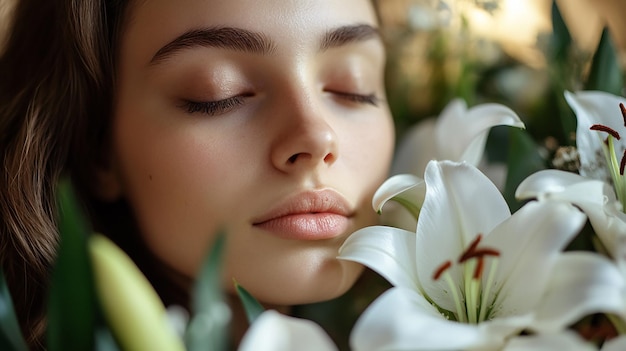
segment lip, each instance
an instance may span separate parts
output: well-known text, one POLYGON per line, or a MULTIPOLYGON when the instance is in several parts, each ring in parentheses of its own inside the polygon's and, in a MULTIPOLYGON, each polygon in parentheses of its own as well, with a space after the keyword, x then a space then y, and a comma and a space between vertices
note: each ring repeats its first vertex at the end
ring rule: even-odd
POLYGON ((281 238, 300 240, 318 240, 334 238, 344 233, 348 228, 350 219, 353 215, 353 211, 347 201, 339 194, 331 190, 314 191, 304 192, 288 198, 257 219, 253 220, 253 226, 269 232, 281 238))

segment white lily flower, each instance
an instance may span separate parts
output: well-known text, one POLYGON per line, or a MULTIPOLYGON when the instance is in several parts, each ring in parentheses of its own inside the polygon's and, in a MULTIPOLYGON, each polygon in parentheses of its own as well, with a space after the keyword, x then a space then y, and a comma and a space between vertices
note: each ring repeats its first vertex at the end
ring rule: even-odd
MULTIPOLYGON (((408 130, 398 146, 390 174, 412 174, 419 177, 423 176, 427 163, 432 160, 465 161, 480 168, 493 181, 501 188, 505 185, 506 174, 506 165, 488 164, 483 156, 489 131, 493 126, 506 125, 521 128, 525 128, 524 124, 516 113, 504 105, 493 103, 481 104, 468 109, 464 100, 458 98, 450 101, 438 117, 424 120, 408 130)), ((415 219, 416 211, 412 208, 408 213, 397 207, 389 207, 382 218, 383 223, 409 230, 414 230, 416 223, 415 219)))
POLYGON ((626 164, 626 107, 626 98, 599 91, 584 91, 573 93, 566 91, 565 98, 576 114, 577 120, 576 142, 581 164, 580 174, 587 177, 604 181, 613 184, 618 198, 624 207, 626 207, 626 177, 624 177, 624 168, 626 164))
POLYGON ((488 178, 472 165, 445 161, 430 161, 425 173, 426 193, 415 233, 397 228, 380 226, 364 228, 351 235, 340 249, 339 258, 362 263, 385 277, 394 287, 377 299, 363 314, 357 322, 351 336, 351 344, 355 351, 386 349, 430 350, 435 349, 480 349, 501 348, 509 337, 532 326, 534 308, 538 305, 548 283, 551 269, 562 249, 578 233, 587 218, 578 209, 562 201, 540 201, 528 203, 512 216, 500 192, 488 178))
POLYGON ((392 174, 399 174, 410 173, 421 177, 424 173, 425 167, 430 160, 465 161, 477 167, 483 157, 486 142, 489 131, 493 126, 504 125, 525 128, 524 124, 516 113, 504 105, 493 103, 481 104, 468 109, 464 100, 456 98, 450 101, 438 118, 425 120, 419 123, 408 131, 398 149, 392 169, 392 174))
POLYGON ((335 351, 338 349, 330 338, 319 325, 309 320, 287 316, 273 310, 267 310, 260 315, 252 324, 239 345, 239 351, 291 351, 295 350, 312 351, 335 351))
POLYGON ((534 198, 551 198, 569 202, 579 207, 589 218, 591 224, 603 245, 602 251, 606 250, 610 256, 615 257, 615 250, 618 238, 622 237, 626 238, 626 214, 622 212, 622 208, 613 190, 606 182, 589 178, 569 172, 557 170, 542 170, 531 175, 521 182, 516 191, 516 198, 523 200, 534 198))

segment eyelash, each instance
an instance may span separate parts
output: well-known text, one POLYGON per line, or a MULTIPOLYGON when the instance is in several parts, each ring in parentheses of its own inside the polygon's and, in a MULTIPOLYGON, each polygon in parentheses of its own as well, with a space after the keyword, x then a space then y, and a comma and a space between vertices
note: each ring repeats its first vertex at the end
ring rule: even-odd
MULTIPOLYGON (((211 116, 215 116, 226 113, 244 103, 244 99, 248 95, 241 95, 221 100, 201 102, 193 101, 185 101, 181 107, 189 114, 200 113, 211 116)), ((376 107, 379 105, 380 99, 374 94, 360 94, 337 92, 329 92, 340 98, 353 102, 361 104, 368 104, 376 107)))
POLYGON ((228 112, 238 106, 243 105, 245 96, 235 96, 227 99, 212 101, 201 102, 191 101, 186 101, 182 107, 190 114, 199 113, 206 114, 212 116, 216 116, 228 112))
POLYGON ((368 104, 377 107, 379 106, 380 99, 374 94, 357 94, 351 93, 337 92, 331 91, 331 93, 343 99, 353 102, 363 104, 368 104))

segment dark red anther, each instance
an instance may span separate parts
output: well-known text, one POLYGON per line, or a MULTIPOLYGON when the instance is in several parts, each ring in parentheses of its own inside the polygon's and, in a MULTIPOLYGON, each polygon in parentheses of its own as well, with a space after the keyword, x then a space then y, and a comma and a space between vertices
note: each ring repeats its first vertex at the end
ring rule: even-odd
POLYGON ((625 149, 622 156, 620 164, 620 175, 622 176, 624 175, 624 171, 626 166, 626 149, 625 149))
POLYGON ((473 253, 482 239, 482 234, 479 233, 476 237, 470 244, 468 248, 464 251, 458 261, 458 263, 462 263, 468 259, 467 256, 473 253))
POLYGON ((484 257, 482 256, 480 256, 477 261, 477 264, 475 269, 473 278, 475 279, 479 279, 481 277, 483 269, 484 269, 484 257))
POLYGON ((619 105, 623 118, 625 128, 626 126, 626 108, 623 103, 620 103, 619 105))
POLYGON ((620 140, 621 138, 618 132, 607 126, 599 124, 595 124, 590 127, 590 130, 605 132, 609 134, 615 138, 615 139, 620 140))
POLYGON ((442 274, 452 266, 452 262, 448 260, 449 261, 444 262, 441 266, 440 265, 434 273, 433 276, 433 280, 438 280, 442 274))
POLYGON ((492 256, 496 257, 500 256, 500 252, 494 249, 488 248, 484 248, 473 251, 464 256, 462 261, 458 263, 462 263, 472 258, 481 258, 485 256, 492 256))

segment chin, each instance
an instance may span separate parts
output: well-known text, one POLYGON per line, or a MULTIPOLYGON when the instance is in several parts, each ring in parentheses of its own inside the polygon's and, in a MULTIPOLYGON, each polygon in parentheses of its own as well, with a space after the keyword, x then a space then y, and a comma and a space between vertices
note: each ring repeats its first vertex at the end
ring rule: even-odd
MULTIPOLYGON (((262 303, 271 305, 286 306, 314 303, 337 298, 349 290, 354 284, 363 271, 363 266, 354 262, 339 260, 333 257, 329 259, 318 260, 314 259, 303 260, 295 265, 279 266, 272 264, 266 265, 265 269, 251 269, 231 277, 225 277, 231 287, 233 278, 244 288, 262 303)), ((235 289, 231 288, 231 292, 235 289)))

